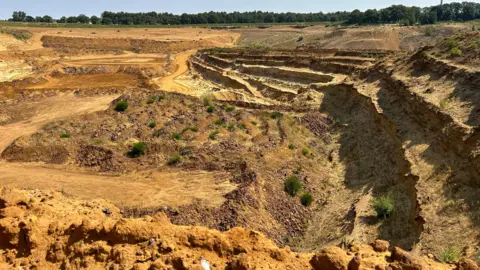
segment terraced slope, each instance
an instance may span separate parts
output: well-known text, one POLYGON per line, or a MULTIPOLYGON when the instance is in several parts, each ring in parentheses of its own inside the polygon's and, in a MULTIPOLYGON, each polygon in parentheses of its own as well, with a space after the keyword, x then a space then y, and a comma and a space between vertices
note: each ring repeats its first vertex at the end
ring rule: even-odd
MULTIPOLYGON (((477 121, 478 77, 475 69, 435 57, 434 47, 426 47, 407 57, 381 56, 370 53, 376 58, 366 58, 367 52, 324 51, 315 53, 296 51, 243 51, 228 49, 202 51, 190 60, 197 77, 203 78, 206 91, 220 99, 233 100, 250 108, 259 100, 267 106, 281 106, 304 112, 321 112, 338 124, 337 135, 331 144, 339 146, 330 153, 330 160, 338 171, 339 184, 329 196, 325 205, 318 207, 304 234, 289 244, 297 248, 307 248, 319 244, 338 241, 343 236, 360 241, 368 241, 376 237, 388 239, 400 246, 438 255, 448 247, 462 248, 467 256, 475 256, 480 232, 477 194, 479 190, 478 159, 478 125, 477 121), (371 198, 390 193, 396 203, 395 214, 385 221, 379 222, 372 219, 371 198)), ((308 123, 313 130, 318 126, 308 123)))

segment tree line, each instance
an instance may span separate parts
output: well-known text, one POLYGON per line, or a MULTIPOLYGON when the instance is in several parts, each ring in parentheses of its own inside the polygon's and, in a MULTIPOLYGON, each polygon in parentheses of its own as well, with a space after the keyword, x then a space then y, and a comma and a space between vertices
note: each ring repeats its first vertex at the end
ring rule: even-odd
POLYGON ((325 13, 321 12, 315 13, 278 13, 257 11, 249 12, 209 12, 194 14, 185 14, 177 15, 169 13, 161 13, 153 12, 141 13, 113 12, 105 11, 99 16, 87 16, 83 14, 55 19, 48 15, 33 17, 22 11, 14 11, 11 20, 17 22, 71 23, 117 25, 177 25, 200 24, 224 24, 249 23, 253 24, 272 23, 298 23, 321 22, 342 22, 346 24, 365 24, 398 23, 403 25, 426 24, 433 24, 439 21, 466 21, 480 18, 480 3, 468 2, 456 2, 423 8, 413 6, 395 5, 382 9, 369 9, 364 12, 357 9, 350 12, 345 11, 325 13))

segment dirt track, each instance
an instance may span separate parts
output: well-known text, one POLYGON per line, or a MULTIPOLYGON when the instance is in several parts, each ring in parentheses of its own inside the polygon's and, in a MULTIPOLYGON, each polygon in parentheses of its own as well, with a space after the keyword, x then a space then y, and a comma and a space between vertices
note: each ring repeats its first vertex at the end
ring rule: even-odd
POLYGON ((175 79, 186 73, 189 69, 188 64, 188 60, 190 56, 196 53, 196 50, 190 50, 185 52, 177 54, 174 59, 177 69, 174 73, 170 75, 153 81, 155 83, 159 85, 162 90, 187 94, 191 93, 192 90, 184 85, 179 83, 175 79))

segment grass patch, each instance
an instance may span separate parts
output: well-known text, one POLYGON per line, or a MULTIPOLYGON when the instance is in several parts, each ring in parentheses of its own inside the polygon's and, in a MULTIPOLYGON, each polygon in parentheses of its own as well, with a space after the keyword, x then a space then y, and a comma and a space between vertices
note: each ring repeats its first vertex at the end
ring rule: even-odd
POLYGON ((225 121, 221 119, 217 119, 214 123, 216 124, 214 125, 221 126, 225 124, 225 121))
POLYGON ((158 98, 154 96, 152 97, 147 100, 147 104, 153 104, 157 99, 158 98))
POLYGON ((10 29, 0 29, 0 33, 3 34, 7 34, 12 36, 16 39, 23 41, 26 41, 30 39, 33 35, 30 31, 26 30, 10 29))
POLYGON ((378 218, 387 218, 390 216, 394 209, 394 202, 390 195, 384 195, 378 198, 374 198, 371 203, 376 213, 378 218))
POLYGON ((176 140, 180 140, 181 138, 181 134, 176 132, 172 133, 172 139, 176 140))
POLYGON ((211 140, 215 140, 217 136, 219 133, 219 131, 217 130, 212 131, 209 135, 209 139, 211 140))
POLYGON ((451 37, 446 40, 446 44, 450 50, 451 49, 458 47, 459 45, 458 41, 453 37, 451 37))
POLYGON ((115 111, 120 112, 121 112, 125 111, 128 107, 128 102, 124 100, 121 100, 117 102, 115 106, 115 111))
POLYGON ((443 110, 447 109, 448 107, 450 102, 448 98, 444 98, 446 99, 442 99, 439 104, 440 108, 443 110))
POLYGON ((178 164, 181 160, 181 159, 180 155, 176 154, 174 155, 168 159, 167 164, 169 165, 173 165, 178 164))
POLYGON ((302 195, 300 199, 303 206, 307 207, 311 205, 313 201, 313 196, 309 193, 307 192, 303 194, 302 195))
POLYGON ((435 32, 434 33, 434 28, 431 26, 427 27, 426 27, 423 32, 424 32, 425 35, 430 37, 433 36, 434 36, 435 32))
POLYGON ((212 101, 210 97, 211 96, 204 96, 203 98, 203 102, 205 106, 212 106, 212 101))
POLYGON ((148 123, 148 127, 153 128, 155 128, 157 124, 155 124, 157 123, 152 121, 148 123))
POLYGON ((460 56, 464 55, 463 54, 462 50, 456 47, 454 49, 453 47, 450 51, 451 56, 455 57, 460 56))
POLYGON ((183 133, 190 130, 190 131, 194 132, 198 132, 199 128, 198 130, 198 127, 194 126, 190 126, 192 127, 187 127, 182 130, 182 134, 183 133))
POLYGON ((307 156, 308 156, 310 152, 309 151, 307 148, 303 148, 302 151, 302 155, 307 156))
POLYGON ((302 189, 302 185, 300 181, 298 180, 297 176, 291 176, 287 178, 284 183, 284 188, 287 193, 291 196, 293 197, 297 195, 300 190, 302 189))
POLYGON ((165 99, 165 95, 159 95, 158 97, 158 101, 161 101, 165 99))
POLYGON ((60 138, 71 138, 71 135, 66 132, 62 132, 60 135, 60 138))
POLYGON ((295 148, 297 147, 293 144, 289 144, 288 148, 291 150, 297 149, 295 148))
POLYGON ((231 123, 231 125, 230 123, 227 127, 227 131, 228 130, 231 132, 235 131, 236 129, 235 125, 231 123))
POLYGON ((447 263, 454 263, 458 262, 460 255, 460 250, 457 248, 453 246, 448 246, 450 247, 445 248, 442 253, 440 258, 442 262, 447 263))
POLYGON ((145 143, 141 142, 138 142, 134 144, 132 148, 127 154, 129 157, 134 158, 144 155, 146 150, 146 146, 145 143))
POLYGON ((235 107, 231 106, 227 106, 226 108, 226 112, 231 112, 235 110, 235 107))
POLYGON ((281 118, 282 114, 279 112, 275 112, 271 113, 270 117, 273 119, 277 119, 281 118))
POLYGON ((209 113, 213 113, 214 111, 214 107, 212 106, 208 106, 207 109, 208 114, 209 113))
POLYGON ((242 130, 246 130, 247 129, 247 125, 244 123, 240 123, 239 125, 238 123, 238 128, 242 130))
POLYGON ((255 126, 259 125, 257 124, 259 123, 255 121, 251 121, 250 123, 255 126))

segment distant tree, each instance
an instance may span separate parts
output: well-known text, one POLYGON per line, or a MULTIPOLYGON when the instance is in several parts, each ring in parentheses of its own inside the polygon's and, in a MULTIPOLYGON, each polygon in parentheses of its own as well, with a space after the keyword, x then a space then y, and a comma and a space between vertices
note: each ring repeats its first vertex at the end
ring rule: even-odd
MULTIPOLYGON (((62 17, 58 22, 79 23, 88 23, 89 21, 95 24, 136 25, 146 24, 151 25, 161 24, 165 25, 188 24, 194 24, 241 23, 292 23, 315 22, 344 22, 348 24, 366 24, 389 23, 399 23, 403 25, 412 25, 419 22, 431 24, 437 21, 462 21, 480 19, 480 3, 468 2, 454 2, 446 4, 428 7, 423 9, 414 6, 410 7, 402 5, 393 5, 379 10, 373 9, 369 9, 363 12, 357 9, 351 12, 305 13, 295 13, 291 12, 283 13, 277 13, 257 11, 247 12, 207 12, 195 14, 185 14, 177 15, 169 13, 160 13, 154 12, 140 13, 114 12, 106 11, 102 13, 100 18, 93 16, 90 18, 84 15, 74 16, 66 18, 62 17)), ((26 21, 27 19, 25 12, 19 11, 15 11, 12 16, 11 21, 26 21)), ((38 17, 34 20, 41 22, 51 22, 50 17, 38 17)), ((32 20, 31 16, 28 20, 32 20)))
POLYGON ((475 3, 469 2, 463 2, 462 5, 461 16, 463 21, 471 20, 475 19, 475 15, 476 11, 475 7, 475 3))
POLYGON ((18 22, 22 22, 25 21, 27 16, 25 12, 21 11, 14 11, 12 15, 12 21, 18 22))
POLYGON ((90 22, 91 20, 92 24, 101 24, 102 21, 101 18, 98 17, 94 15, 95 16, 90 17, 90 22))
POLYGON ((77 20, 79 23, 86 24, 90 22, 90 18, 87 16, 83 14, 79 14, 81 15, 77 16, 77 20))
POLYGON ((62 16, 58 21, 58 22, 63 23, 67 23, 67 18, 64 16, 62 16))
POLYGON ((25 20, 27 22, 35 22, 35 18, 31 16, 27 16, 25 20))
POLYGON ((437 13, 434 11, 429 11, 425 12, 424 12, 420 15, 420 19, 419 20, 421 24, 435 24, 437 21, 437 13))
POLYGON ((380 18, 381 22, 386 23, 390 23, 392 22, 391 13, 389 9, 385 8, 386 9, 381 9, 379 13, 380 13, 380 18))
POLYGON ((271 13, 269 13, 265 15, 264 20, 265 23, 273 23, 275 22, 275 18, 273 14, 271 13))
POLYGON ((67 18, 67 23, 77 23, 78 21, 77 17, 75 16, 71 16, 67 18))
POLYGON ((43 18, 39 16, 36 16, 35 19, 36 22, 43 22, 43 18))
POLYGON ((184 13, 183 13, 180 18, 181 25, 182 24, 191 24, 192 22, 191 15, 184 13))
POLYGON ((108 18, 103 18, 102 20, 102 24, 109 25, 113 24, 113 23, 112 19, 107 17, 108 18))
POLYGON ((349 20, 348 19, 349 24, 358 24, 362 23, 363 19, 363 14, 360 10, 356 9, 352 11, 350 15, 349 20))
POLYGON ((53 22, 53 18, 51 16, 47 15, 46 15, 42 17, 42 22, 48 23, 52 23, 53 22))
POLYGON ((363 22, 369 24, 375 24, 380 22, 380 16, 377 10, 375 9, 369 9, 365 11, 363 18, 363 22))

